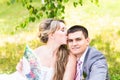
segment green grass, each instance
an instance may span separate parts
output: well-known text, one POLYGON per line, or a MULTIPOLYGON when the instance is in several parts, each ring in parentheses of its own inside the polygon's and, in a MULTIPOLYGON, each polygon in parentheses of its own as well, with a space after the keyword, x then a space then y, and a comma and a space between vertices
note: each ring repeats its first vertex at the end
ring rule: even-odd
MULTIPOLYGON (((120 18, 120 9, 119 11, 120 5, 120 0, 100 0, 99 4, 100 6, 99 7, 92 3, 88 2, 87 3, 85 2, 84 6, 79 6, 75 8, 72 5, 70 1, 66 6, 65 20, 68 27, 75 24, 79 24, 83 25, 88 28, 89 32, 89 35, 91 39, 91 43, 90 45, 94 46, 100 50, 106 56, 109 68, 109 72, 110 74, 111 80, 120 80, 119 73, 120 75, 120 69, 119 71, 120 63, 120 50, 120 38, 119 40, 120 34, 120 22, 119 24, 120 18), (70 4, 71 6, 67 5, 70 4)), ((35 23, 30 23, 25 29, 21 29, 17 31, 15 31, 15 26, 19 24, 22 21, 28 16, 28 12, 27 11, 20 3, 16 3, 12 5, 8 6, 8 5, 4 3, 8 0, 1 0, 0 3, 1 7, 0 8, 0 73, 11 73, 15 71, 16 70, 15 67, 17 63, 22 56, 24 52, 25 46, 27 43, 33 49, 37 47, 38 46, 42 45, 36 37, 37 37, 37 34, 39 21, 33 22, 35 23)), ((39 4, 37 5, 38 1, 37 3, 33 3, 38 6, 39 4)))
POLYGON ((0 73, 11 73, 15 71, 16 69, 16 65, 19 61, 21 57, 22 58, 25 48, 26 45, 28 45, 33 49, 43 44, 44 43, 40 43, 38 39, 34 39, 36 40, 29 41, 25 43, 26 42, 20 43, 4 43, 7 45, 3 46, 0 46, 0 54, 1 52, 0 57, 0 73))

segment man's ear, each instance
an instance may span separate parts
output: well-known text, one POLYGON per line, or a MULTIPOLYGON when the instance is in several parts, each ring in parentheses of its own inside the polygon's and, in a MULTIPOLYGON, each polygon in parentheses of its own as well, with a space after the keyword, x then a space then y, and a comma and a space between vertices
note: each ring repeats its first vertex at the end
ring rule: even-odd
POLYGON ((90 41, 90 40, 89 36, 87 39, 86 37, 87 45, 89 45, 90 41))

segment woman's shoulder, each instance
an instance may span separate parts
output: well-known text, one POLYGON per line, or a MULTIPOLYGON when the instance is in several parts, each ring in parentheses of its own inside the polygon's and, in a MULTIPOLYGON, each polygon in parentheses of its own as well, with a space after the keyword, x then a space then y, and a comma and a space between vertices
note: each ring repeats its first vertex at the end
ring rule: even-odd
POLYGON ((44 46, 40 46, 36 48, 32 51, 36 54, 40 54, 38 53, 43 52, 44 46))

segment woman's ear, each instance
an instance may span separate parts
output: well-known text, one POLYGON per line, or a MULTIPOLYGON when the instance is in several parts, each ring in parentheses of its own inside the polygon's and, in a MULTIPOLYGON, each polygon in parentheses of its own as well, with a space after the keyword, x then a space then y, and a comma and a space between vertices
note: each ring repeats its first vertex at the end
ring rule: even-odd
POLYGON ((54 38, 54 34, 50 33, 52 34, 49 34, 49 38, 52 39, 54 38))

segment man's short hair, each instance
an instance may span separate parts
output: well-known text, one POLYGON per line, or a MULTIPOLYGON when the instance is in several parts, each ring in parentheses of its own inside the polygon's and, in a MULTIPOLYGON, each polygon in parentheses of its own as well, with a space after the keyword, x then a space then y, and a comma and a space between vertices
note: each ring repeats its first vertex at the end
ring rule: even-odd
POLYGON ((78 31, 82 31, 86 39, 87 37, 88 39, 88 31, 84 26, 80 25, 75 25, 73 26, 72 26, 68 29, 67 34, 67 35, 71 33, 77 32, 78 31))

